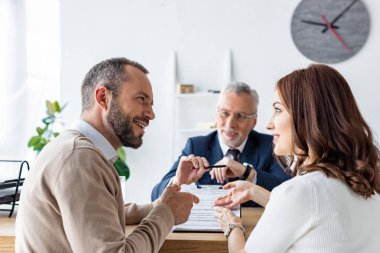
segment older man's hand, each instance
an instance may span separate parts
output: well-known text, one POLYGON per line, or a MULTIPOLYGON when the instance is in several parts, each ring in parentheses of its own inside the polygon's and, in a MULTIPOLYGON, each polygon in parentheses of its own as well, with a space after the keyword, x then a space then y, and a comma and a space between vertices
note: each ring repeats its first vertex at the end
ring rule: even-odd
POLYGON ((206 172, 210 170, 206 168, 210 165, 206 159, 207 158, 191 155, 187 156, 182 156, 179 163, 176 173, 176 175, 173 179, 172 184, 182 185, 183 184, 190 184, 198 180, 198 179, 202 177, 205 172, 206 172))

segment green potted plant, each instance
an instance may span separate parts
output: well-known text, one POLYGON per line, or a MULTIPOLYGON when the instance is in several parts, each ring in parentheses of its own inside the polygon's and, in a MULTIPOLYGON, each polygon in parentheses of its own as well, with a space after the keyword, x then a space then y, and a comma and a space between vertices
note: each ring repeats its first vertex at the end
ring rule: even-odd
MULTIPOLYGON (((36 135, 32 136, 28 142, 28 146, 38 153, 43 149, 43 147, 60 134, 54 128, 55 124, 57 124, 57 121, 60 117, 61 112, 65 108, 67 104, 61 106, 58 101, 52 101, 46 100, 46 116, 42 120, 44 126, 42 127, 38 126, 36 129, 36 135)), ((122 147, 117 150, 118 158, 114 164, 114 166, 120 176, 124 176, 126 181, 130 175, 129 168, 125 162, 126 158, 126 154, 124 148, 122 147)))
POLYGON ((126 153, 124 148, 122 147, 121 147, 117 150, 118 156, 118 158, 114 164, 114 166, 120 176, 124 176, 126 181, 129 178, 130 174, 129 168, 125 161, 126 161, 126 153))
POLYGON ((54 131, 54 127, 58 118, 59 118, 62 111, 66 105, 62 106, 61 107, 57 101, 50 102, 48 99, 46 102, 46 109, 47 107, 46 114, 47 114, 42 120, 44 126, 42 127, 37 126, 36 130, 37 134, 31 137, 28 143, 28 147, 33 148, 38 154, 46 144, 47 144, 53 139, 59 135, 59 132, 54 131))

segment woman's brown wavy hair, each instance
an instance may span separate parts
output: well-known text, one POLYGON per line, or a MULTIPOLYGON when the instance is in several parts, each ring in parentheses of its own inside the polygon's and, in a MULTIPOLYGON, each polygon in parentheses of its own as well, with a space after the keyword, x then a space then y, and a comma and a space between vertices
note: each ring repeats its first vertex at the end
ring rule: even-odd
MULTIPOLYGON (((347 82, 340 73, 328 66, 320 64, 314 64, 305 69, 297 70, 280 79, 276 86, 286 108, 293 119, 294 147, 300 148, 301 152, 296 153, 297 159, 293 172, 293 176, 314 171, 322 171, 329 177, 337 178, 347 184, 352 190, 366 198, 376 193, 380 193, 380 155, 379 150, 374 142, 371 130, 361 115, 351 90, 347 82), (303 165, 311 149, 317 158, 311 165, 303 165)), ((295 160, 292 156, 290 164, 295 160)))

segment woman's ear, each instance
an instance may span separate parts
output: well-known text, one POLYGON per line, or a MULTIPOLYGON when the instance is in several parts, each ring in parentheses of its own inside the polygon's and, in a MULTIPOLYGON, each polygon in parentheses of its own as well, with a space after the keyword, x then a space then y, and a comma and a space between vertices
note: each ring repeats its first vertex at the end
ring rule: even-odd
POLYGON ((105 110, 107 110, 110 104, 112 98, 111 92, 104 86, 97 86, 95 90, 95 101, 97 105, 98 106, 105 110))

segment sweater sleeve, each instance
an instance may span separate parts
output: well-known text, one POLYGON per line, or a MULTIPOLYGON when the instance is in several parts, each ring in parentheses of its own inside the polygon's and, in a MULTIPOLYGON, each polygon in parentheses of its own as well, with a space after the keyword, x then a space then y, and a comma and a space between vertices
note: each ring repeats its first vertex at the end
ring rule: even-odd
POLYGON ((137 224, 139 224, 149 213, 152 209, 153 207, 152 203, 147 204, 143 204, 127 203, 129 204, 125 204, 124 209, 125 217, 125 221, 126 225, 137 224))
POLYGON ((155 207, 141 223, 136 228, 126 239, 125 244, 125 252, 158 252, 166 238, 168 233, 169 233, 174 225, 174 217, 170 209, 166 204, 160 204, 155 207))
POLYGON ((249 237, 245 245, 246 252, 286 252, 292 244, 314 226, 315 222, 315 191, 314 186, 298 178, 294 178, 275 188, 272 192, 269 201, 261 218, 249 237))
POLYGON ((121 193, 117 181, 117 177, 113 175, 112 168, 108 168, 107 162, 97 155, 93 155, 93 152, 86 152, 86 156, 80 152, 80 154, 75 154, 62 171, 56 181, 53 193, 59 206, 59 210, 62 220, 63 228, 68 241, 73 252, 83 253, 92 252, 157 252, 162 245, 167 235, 174 224, 174 217, 170 209, 165 205, 161 204, 152 209, 148 206, 131 205, 123 206, 121 199, 117 198, 121 193), (132 221, 137 221, 146 215, 146 217, 129 236, 125 239, 125 230, 124 217, 131 218, 132 221), (81 157, 85 157, 89 162, 83 162, 83 158, 81 163, 77 162, 81 157), (129 211, 131 215, 125 214, 125 210, 129 211), (141 214, 137 213, 142 210, 141 214))

